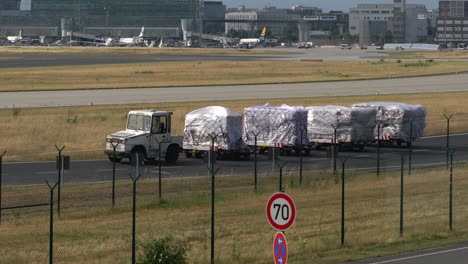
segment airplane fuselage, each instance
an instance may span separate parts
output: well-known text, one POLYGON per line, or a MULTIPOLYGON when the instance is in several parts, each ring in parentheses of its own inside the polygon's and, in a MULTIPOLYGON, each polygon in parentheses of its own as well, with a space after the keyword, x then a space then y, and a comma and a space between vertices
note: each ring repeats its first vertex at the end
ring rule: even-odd
POLYGON ((18 36, 9 36, 8 35, 7 40, 13 43, 18 42, 20 42, 22 39, 22 37, 18 36))
POLYGON ((250 38, 246 39, 240 39, 239 44, 255 44, 253 45, 259 44, 260 40, 257 38, 250 38))

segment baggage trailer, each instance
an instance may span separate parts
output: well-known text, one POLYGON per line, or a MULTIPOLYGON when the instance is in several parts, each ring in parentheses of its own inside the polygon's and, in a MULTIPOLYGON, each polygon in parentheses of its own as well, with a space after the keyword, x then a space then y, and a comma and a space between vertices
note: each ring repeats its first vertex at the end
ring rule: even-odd
POLYGON ((380 140, 383 145, 391 146, 394 145, 401 146, 404 142, 408 148, 412 141, 416 140, 424 135, 424 130, 426 126, 426 115, 427 111, 425 107, 421 105, 414 105, 396 102, 371 102, 351 105, 353 109, 372 107, 376 110, 376 125, 374 131, 374 143, 380 140))
POLYGON ((311 148, 319 149, 328 148, 333 145, 338 145, 339 150, 356 150, 363 151, 366 145, 373 141, 373 137, 375 122, 376 110, 370 107, 364 108, 365 107, 352 109, 348 107, 329 105, 327 106, 315 106, 307 107, 308 113, 308 118, 307 133, 311 148))
POLYGON ((284 155, 289 155, 293 153, 299 154, 301 150, 301 140, 302 142, 302 151, 307 155, 311 152, 308 145, 307 132, 307 110, 303 107, 283 105, 277 107, 267 104, 262 106, 253 106, 244 109, 244 122, 243 139, 246 145, 255 148, 255 139, 257 142, 257 151, 261 154, 266 152, 274 148, 280 149, 280 153, 284 155))
POLYGON ((248 146, 243 143, 242 136, 242 117, 241 115, 221 106, 211 106, 199 109, 190 112, 186 116, 183 143, 183 147, 186 157, 204 158, 214 145, 214 150, 217 154, 217 158, 235 160, 244 159, 248 160, 250 157, 250 150, 248 146))

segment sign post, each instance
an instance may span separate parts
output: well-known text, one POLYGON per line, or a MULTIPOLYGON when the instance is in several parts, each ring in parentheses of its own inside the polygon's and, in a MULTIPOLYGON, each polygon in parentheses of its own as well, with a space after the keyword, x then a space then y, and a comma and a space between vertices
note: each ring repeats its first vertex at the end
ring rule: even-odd
POLYGON ((290 196, 283 192, 279 192, 273 194, 269 199, 267 203, 266 210, 266 217, 271 226, 278 231, 274 237, 273 248, 273 253, 275 264, 286 264, 288 257, 288 249, 285 236, 284 231, 290 228, 293 224, 295 220, 296 214, 296 208, 294 202, 290 196))

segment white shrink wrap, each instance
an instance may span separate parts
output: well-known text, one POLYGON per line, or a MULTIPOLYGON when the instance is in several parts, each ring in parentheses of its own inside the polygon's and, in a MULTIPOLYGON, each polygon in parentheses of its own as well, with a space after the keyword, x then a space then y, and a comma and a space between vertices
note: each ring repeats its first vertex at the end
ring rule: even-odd
POLYGON ((244 145, 242 139, 242 116, 239 114, 221 106, 211 106, 192 111, 185 116, 185 125, 183 143, 183 148, 187 150, 210 150, 211 144, 211 137, 216 136, 214 144, 218 149, 227 150, 237 150, 246 146, 244 145))
POLYGON ((376 111, 372 108, 352 108, 340 106, 327 105, 329 106, 317 106, 307 107, 308 113, 308 125, 307 129, 308 133, 308 138, 311 143, 334 143, 334 128, 336 128, 336 143, 365 143, 373 141, 373 136, 375 124, 376 111))
MULTIPOLYGON (((371 107, 377 110, 376 117, 377 124, 381 124, 380 137, 383 140, 402 140, 406 142, 410 142, 410 134, 415 139, 423 136, 426 125, 426 114, 427 112, 425 107, 421 105, 414 105, 396 102, 372 102, 368 103, 353 104, 352 108, 371 107), (411 131, 411 125, 412 127, 412 134, 411 131)), ((377 139, 377 125, 374 131, 374 138, 377 139)))
POLYGON ((255 138, 254 134, 258 134, 257 139, 257 146, 263 146, 274 147, 279 145, 282 146, 296 146, 301 144, 301 130, 302 132, 302 141, 303 145, 308 145, 307 134, 307 110, 303 107, 283 105, 276 107, 267 104, 263 106, 253 106, 244 109, 244 127, 243 138, 246 145, 255 146, 255 138))

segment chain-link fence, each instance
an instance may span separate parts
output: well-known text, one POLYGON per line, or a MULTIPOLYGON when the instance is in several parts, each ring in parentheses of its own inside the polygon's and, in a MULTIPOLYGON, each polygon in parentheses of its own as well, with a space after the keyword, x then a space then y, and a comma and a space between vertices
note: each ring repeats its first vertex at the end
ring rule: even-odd
MULTIPOLYGON (((452 192, 450 192, 450 171, 446 167, 446 142, 444 137, 423 139, 414 144, 412 171, 409 176, 409 149, 405 147, 381 148, 381 173, 376 176, 376 145, 368 146, 364 152, 344 151, 330 157, 325 150, 312 152, 303 158, 303 182, 299 184, 300 157, 296 155, 280 156, 274 161, 267 155, 257 155, 258 171, 257 194, 254 187, 254 161, 217 161, 214 167, 219 170, 215 177, 214 259, 216 263, 262 263, 271 260, 271 242, 274 232, 264 217, 267 198, 282 185, 284 190, 294 198, 298 210, 295 225, 286 232, 290 246, 290 261, 308 260, 319 263, 340 247, 342 234, 345 246, 377 245, 399 240, 401 231, 404 239, 422 239, 449 231, 450 193, 452 193, 452 225, 454 230, 464 232, 468 229, 466 205, 462 202, 468 198, 466 172, 465 158, 468 150, 461 136, 451 136, 450 155, 454 151, 455 164, 452 173, 452 192), (346 159, 345 178, 345 234, 341 233, 341 164, 346 159), (401 192, 401 159, 403 153, 403 192, 401 192), (279 161, 285 165, 282 172, 283 182, 280 183, 279 161), (331 165, 335 157, 338 169, 334 174, 331 165), (400 205, 403 197, 403 211, 400 205)), ((116 165, 115 204, 112 203, 113 175, 112 163, 108 161, 72 161, 71 170, 61 170, 60 215, 58 208, 58 185, 54 191, 53 261, 57 263, 129 263, 132 255, 132 176, 142 175, 136 184, 136 210, 135 227, 137 256, 143 253, 143 244, 149 240, 169 236, 188 242, 190 249, 188 257, 190 263, 209 263, 211 258, 211 180, 207 164, 202 159, 181 159, 178 165, 162 164, 162 200, 159 199, 158 168, 157 161, 138 168, 124 162, 116 165)), ((54 162, 28 163, 4 163, 2 167, 2 187, 0 237, 2 263, 44 263, 50 258, 50 191, 45 180, 52 184, 58 181, 59 169, 54 162)), ((61 154, 68 155, 66 147, 61 154)))
MULTIPOLYGON (((331 126, 319 141, 302 142, 303 146, 284 146, 280 149, 250 146, 250 160, 217 160, 213 167, 207 168, 211 159, 184 158, 182 153, 176 165, 151 160, 138 168, 125 161, 114 164, 103 157, 104 134, 118 130, 125 119, 122 109, 115 115, 112 108, 103 110, 98 108, 90 113, 82 113, 71 109, 61 115, 41 113, 40 121, 51 128, 47 133, 35 130, 33 125, 37 118, 33 111, 13 109, 11 113, 0 113, 6 127, 2 135, 10 140, 1 142, 0 153, 7 151, 0 161, 0 251, 2 263, 43 263, 51 259, 56 263, 131 263, 133 244, 138 258, 143 252, 143 245, 149 240, 172 236, 191 245, 188 255, 189 263, 209 263, 211 259, 211 213, 212 185, 210 169, 217 170, 215 177, 214 238, 214 263, 265 263, 271 260, 272 239, 275 232, 268 224, 265 215, 266 201, 271 194, 282 189, 294 198, 297 209, 297 218, 293 227, 286 231, 291 262, 307 263, 338 262, 352 258, 346 255, 346 250, 339 250, 343 244, 347 250, 402 241, 445 238, 450 236, 449 230, 463 233, 468 229, 466 204, 468 179, 464 176, 467 172, 468 142, 464 133, 468 130, 468 116, 459 113, 442 115, 425 121, 425 137, 414 136, 412 128, 421 128, 422 124, 404 124, 405 139, 390 137, 374 123, 374 140, 357 142, 340 140, 340 133, 350 133, 331 126), (45 143, 49 137, 61 142, 68 142, 60 154, 53 145, 45 143), (56 156, 71 156, 71 167, 57 166, 56 156), (133 211, 133 183, 131 178, 140 175, 136 185, 136 205, 133 211), (50 214, 51 190, 55 183, 52 218, 50 214), (79 125, 81 121, 89 124, 86 133, 79 125), (135 213, 135 243, 133 243, 133 212, 135 213), (20 137, 11 131, 23 131, 26 136, 20 137), (96 143, 96 135, 102 135, 102 143, 96 143), (92 129, 98 125, 107 131, 92 129), (42 160, 36 163, 27 160, 42 160)), ((183 116, 174 116, 173 123, 181 123, 183 116)), ((182 131, 182 127, 173 127, 176 134, 182 131)))

